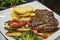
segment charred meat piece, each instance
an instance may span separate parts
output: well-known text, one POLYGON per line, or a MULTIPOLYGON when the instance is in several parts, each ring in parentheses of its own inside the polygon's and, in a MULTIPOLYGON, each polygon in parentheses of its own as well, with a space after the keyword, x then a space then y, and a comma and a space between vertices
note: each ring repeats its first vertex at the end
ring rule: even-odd
POLYGON ((57 26, 58 24, 58 22, 56 18, 54 18, 54 16, 53 12, 47 10, 43 10, 37 9, 35 12, 36 16, 35 14, 35 17, 31 18, 34 19, 30 22, 29 26, 35 27, 41 25, 45 24, 49 24, 53 26, 57 26))
POLYGON ((37 31, 39 32, 50 32, 51 33, 57 31, 59 28, 57 26, 53 26, 48 24, 45 24, 38 27, 42 27, 42 29, 40 30, 37 31))
MULTIPOLYGON (((50 32, 52 28, 55 32, 58 28, 57 25, 58 27, 58 22, 56 18, 54 16, 53 12, 46 10, 47 9, 43 10, 37 9, 35 12, 36 15, 32 18, 32 20, 28 25, 31 27, 43 27, 43 30, 45 30, 44 28, 50 29, 48 31, 50 30, 50 32)), ((47 31, 48 30, 46 30, 46 31, 47 31)))

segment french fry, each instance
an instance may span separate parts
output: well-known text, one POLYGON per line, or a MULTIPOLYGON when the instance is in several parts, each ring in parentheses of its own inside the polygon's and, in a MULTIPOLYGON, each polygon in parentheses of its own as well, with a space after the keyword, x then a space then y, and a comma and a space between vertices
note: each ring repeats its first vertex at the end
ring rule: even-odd
POLYGON ((19 32, 14 32, 10 33, 6 33, 7 36, 20 36, 22 34, 19 32))

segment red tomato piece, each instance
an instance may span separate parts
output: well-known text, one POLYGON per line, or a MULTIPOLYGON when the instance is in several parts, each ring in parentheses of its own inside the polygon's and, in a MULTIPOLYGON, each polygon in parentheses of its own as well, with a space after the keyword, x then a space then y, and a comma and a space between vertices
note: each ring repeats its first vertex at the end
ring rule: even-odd
POLYGON ((11 20, 10 26, 14 28, 18 28, 27 24, 29 22, 25 20, 16 19, 12 19, 14 20, 11 20))
POLYGON ((42 30, 42 27, 33 27, 30 29, 35 30, 42 30))
POLYGON ((35 34, 38 36, 42 36, 44 39, 48 38, 48 35, 46 35, 42 33, 41 34, 39 33, 35 34))

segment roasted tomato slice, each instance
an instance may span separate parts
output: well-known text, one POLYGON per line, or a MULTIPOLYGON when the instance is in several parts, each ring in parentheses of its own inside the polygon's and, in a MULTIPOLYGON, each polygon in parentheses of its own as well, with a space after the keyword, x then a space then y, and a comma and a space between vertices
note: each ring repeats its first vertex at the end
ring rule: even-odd
POLYGON ((27 24, 29 22, 25 20, 16 19, 12 19, 14 20, 11 20, 10 26, 14 28, 18 28, 27 24))
POLYGON ((32 30, 42 30, 42 27, 31 27, 32 30))
POLYGON ((42 33, 38 33, 35 35, 40 36, 41 36, 45 39, 48 38, 48 35, 46 35, 42 33))

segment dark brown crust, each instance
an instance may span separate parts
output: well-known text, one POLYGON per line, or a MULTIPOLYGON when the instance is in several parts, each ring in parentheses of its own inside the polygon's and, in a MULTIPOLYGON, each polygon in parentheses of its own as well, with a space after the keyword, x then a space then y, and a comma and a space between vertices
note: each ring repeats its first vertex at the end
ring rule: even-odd
MULTIPOLYGON (((58 27, 58 22, 56 18, 55 19, 54 15, 52 11, 49 11, 45 9, 43 10, 37 9, 35 12, 36 16, 31 19, 33 19, 28 25, 32 27, 43 27, 43 28, 49 27, 50 31, 51 29, 55 30, 56 29, 57 30, 58 29, 57 25, 58 27)), ((49 28, 47 28, 47 29, 48 29, 49 28)))

